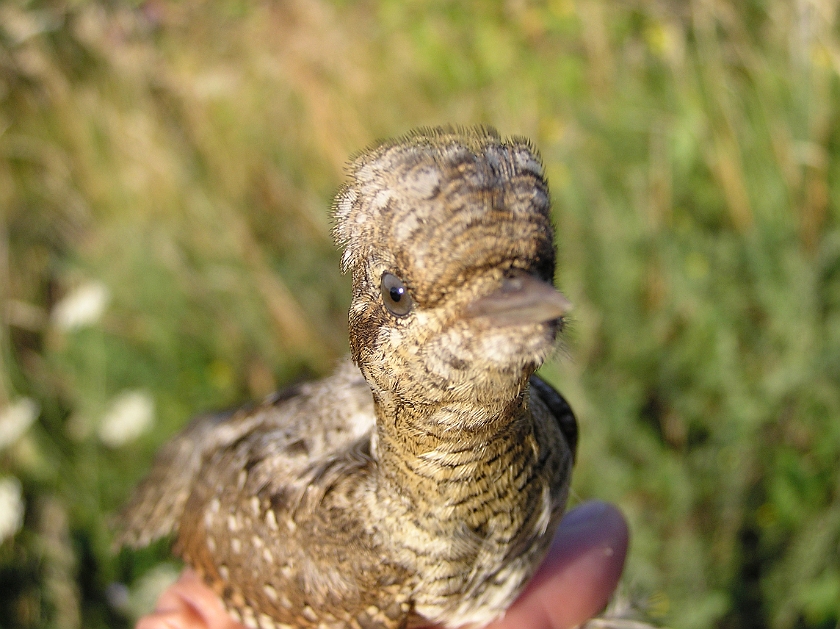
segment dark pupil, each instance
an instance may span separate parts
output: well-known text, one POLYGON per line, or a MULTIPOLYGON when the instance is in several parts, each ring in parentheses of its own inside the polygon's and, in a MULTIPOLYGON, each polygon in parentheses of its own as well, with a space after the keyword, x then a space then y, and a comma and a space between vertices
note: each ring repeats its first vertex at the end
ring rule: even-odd
POLYGON ((405 291, 405 289, 401 287, 392 287, 389 291, 390 296, 392 300, 396 303, 400 302, 405 291))

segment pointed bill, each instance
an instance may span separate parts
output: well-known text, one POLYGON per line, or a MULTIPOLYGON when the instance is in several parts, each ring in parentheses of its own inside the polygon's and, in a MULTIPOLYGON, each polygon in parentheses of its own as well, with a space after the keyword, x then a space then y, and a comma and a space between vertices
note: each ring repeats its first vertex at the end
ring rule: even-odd
POLYGON ((499 289, 471 303, 464 312, 467 317, 486 317, 498 325, 517 325, 547 322, 561 318, 571 310, 572 306, 568 299, 550 284, 526 273, 522 273, 506 278, 499 289))

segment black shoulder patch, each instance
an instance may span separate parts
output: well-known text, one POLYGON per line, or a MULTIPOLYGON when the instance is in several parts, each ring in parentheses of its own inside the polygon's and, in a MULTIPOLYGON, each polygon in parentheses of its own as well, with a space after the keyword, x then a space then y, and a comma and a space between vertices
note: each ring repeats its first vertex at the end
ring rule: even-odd
POLYGON ((563 396, 550 385, 534 374, 530 379, 530 383, 533 390, 535 390, 554 416, 571 449, 574 458, 576 458, 576 452, 578 437, 578 427, 576 418, 570 406, 563 396))

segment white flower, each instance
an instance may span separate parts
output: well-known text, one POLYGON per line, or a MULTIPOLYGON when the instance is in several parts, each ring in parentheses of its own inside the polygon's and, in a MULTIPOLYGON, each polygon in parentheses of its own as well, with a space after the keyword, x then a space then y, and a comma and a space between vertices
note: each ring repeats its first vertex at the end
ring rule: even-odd
POLYGON ((15 443, 27 430, 35 420, 40 412, 39 405, 33 400, 29 398, 22 398, 0 410, 0 450, 15 443))
POLYGON ((71 330, 91 325, 97 322, 101 317, 110 298, 109 292, 106 286, 100 282, 91 281, 83 284, 68 294, 55 305, 51 314, 52 322, 61 330, 71 330))
POLYGON ((17 478, 13 477, 0 478, 0 543, 13 536, 19 531, 22 525, 24 512, 24 503, 22 497, 22 491, 20 483, 17 478))
POLYGON ((145 432, 152 426, 154 419, 154 403, 150 393, 143 391, 126 391, 116 397, 102 419, 98 427, 98 436, 105 445, 114 448, 119 447, 135 439, 145 432))

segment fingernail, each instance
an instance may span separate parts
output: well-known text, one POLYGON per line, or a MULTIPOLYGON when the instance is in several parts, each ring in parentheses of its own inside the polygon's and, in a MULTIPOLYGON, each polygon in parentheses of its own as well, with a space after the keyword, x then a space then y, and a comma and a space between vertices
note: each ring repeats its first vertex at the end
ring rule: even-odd
POLYGON ((570 511, 562 518, 561 525, 564 529, 569 528, 575 528, 582 526, 590 527, 596 522, 612 511, 613 507, 607 503, 602 501, 594 500, 581 504, 570 511))
POLYGON ((556 533, 550 554, 557 553, 561 556, 568 556, 600 546, 608 555, 615 552, 626 553, 629 542, 629 532, 626 521, 619 510, 612 504, 601 501, 591 501, 574 508, 563 517, 556 533))

